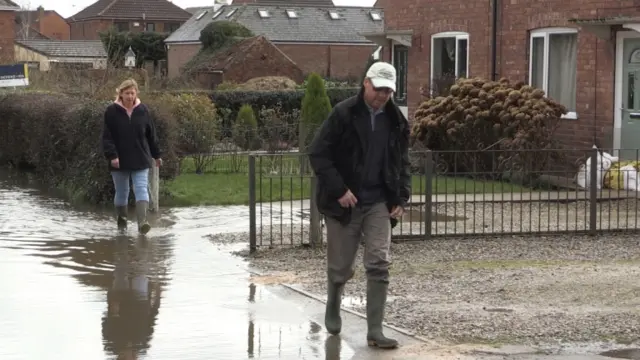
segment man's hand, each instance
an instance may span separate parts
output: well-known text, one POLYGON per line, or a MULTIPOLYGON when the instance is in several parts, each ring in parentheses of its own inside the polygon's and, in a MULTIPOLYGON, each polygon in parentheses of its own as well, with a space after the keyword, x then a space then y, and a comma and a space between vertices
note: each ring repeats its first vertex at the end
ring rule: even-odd
POLYGON ((160 158, 156 159, 155 158, 156 167, 161 167, 163 163, 162 159, 160 158))
POLYGON ((356 198, 350 190, 348 190, 338 201, 342 207, 346 208, 349 207, 353 207, 357 204, 357 200, 356 198))
POLYGON ((118 158, 111 160, 111 166, 114 168, 119 168, 119 158, 118 158))
POLYGON ((401 218, 404 213, 404 211, 403 207, 399 206, 394 206, 391 211, 390 216, 395 219, 401 218))

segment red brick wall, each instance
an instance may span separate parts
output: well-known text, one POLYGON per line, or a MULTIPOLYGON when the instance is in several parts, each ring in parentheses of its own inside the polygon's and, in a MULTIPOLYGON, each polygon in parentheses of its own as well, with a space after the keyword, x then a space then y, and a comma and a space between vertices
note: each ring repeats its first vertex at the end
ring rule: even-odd
MULTIPOLYGON (((429 86, 430 74, 431 36, 439 32, 452 31, 461 31, 469 33, 469 76, 491 78, 491 15, 490 0, 471 2, 460 0, 443 1, 393 0, 393 7, 389 0, 378 0, 378 6, 384 7, 387 29, 404 30, 412 29, 414 33, 409 55, 408 96, 410 117, 420 102, 419 88, 424 85, 429 86)), ((571 18, 589 18, 611 15, 628 14, 628 10, 612 9, 611 1, 603 0, 543 0, 536 2, 526 2, 522 0, 499 0, 501 11, 498 23, 497 68, 498 78, 505 77, 513 81, 528 81, 529 57, 529 30, 546 27, 576 27, 567 21, 571 18)), ((613 120, 615 33, 610 40, 603 40, 588 32, 580 30, 578 34, 577 89, 577 108, 578 120, 563 120, 560 135, 574 146, 589 146, 593 144, 594 133, 598 141, 611 142, 605 135, 610 137, 613 120)), ((633 0, 615 1, 615 6, 626 7, 635 5, 633 0)), ((385 49, 385 58, 389 60, 389 50, 385 49)))
POLYGON ((39 23, 39 27, 38 31, 49 38, 61 40, 70 40, 70 27, 66 20, 56 13, 54 12, 49 12, 44 15, 39 23))
POLYGON ((277 46, 286 54, 307 74, 311 72, 316 72, 323 76, 336 79, 359 78, 364 72, 368 57, 375 51, 377 45, 336 45, 278 44, 277 46))
MULTIPOLYGON (((359 79, 364 72, 368 57, 376 48, 376 46, 348 45, 331 45, 283 44, 277 44, 277 47, 294 61, 302 70, 305 75, 311 72, 316 72, 323 76, 340 79, 353 78, 359 79)), ((178 45, 173 44, 169 46, 168 55, 168 69, 169 77, 173 78, 180 74, 180 68, 198 52, 200 48, 199 44, 178 45)))
POLYGON ((82 21, 70 23, 70 36, 71 40, 100 40, 99 33, 108 30, 112 25, 112 21, 108 20, 85 20, 87 21, 82 21))
POLYGON ((304 82, 304 73, 299 66, 296 66, 289 61, 287 56, 277 48, 265 41, 257 40, 260 42, 252 47, 248 53, 243 56, 244 58, 242 62, 232 66, 224 73, 224 81, 229 81, 237 83, 243 83, 253 78, 268 76, 282 76, 287 77, 299 83, 304 82))
POLYGON ((169 44, 167 53, 168 61, 167 59, 168 77, 170 78, 174 78, 178 77, 181 73, 181 68, 192 58, 199 52, 201 48, 201 44, 169 44))
POLYGON ((13 63, 15 58, 14 54, 15 22, 15 12, 11 11, 0 11, 0 64, 8 64, 13 63))

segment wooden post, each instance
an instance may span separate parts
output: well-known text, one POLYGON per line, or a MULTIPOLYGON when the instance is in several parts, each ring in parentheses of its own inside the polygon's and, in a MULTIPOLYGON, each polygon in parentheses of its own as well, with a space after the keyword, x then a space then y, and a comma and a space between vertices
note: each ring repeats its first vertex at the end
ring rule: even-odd
POLYGON ((149 189, 150 195, 149 210, 157 213, 159 210, 159 181, 160 183, 159 174, 159 167, 155 163, 155 159, 149 171, 149 189))

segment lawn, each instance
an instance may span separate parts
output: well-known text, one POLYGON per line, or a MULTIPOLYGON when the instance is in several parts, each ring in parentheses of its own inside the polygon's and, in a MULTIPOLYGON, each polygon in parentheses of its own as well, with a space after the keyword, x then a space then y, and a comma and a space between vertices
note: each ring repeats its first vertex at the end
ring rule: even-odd
MULTIPOLYGON (((163 183, 161 187, 165 195, 162 203, 166 205, 181 206, 208 205, 232 205, 249 204, 249 181, 247 157, 238 155, 234 160, 230 157, 217 159, 200 174, 196 174, 192 161, 188 158, 183 162, 181 175, 172 181, 163 183)), ((295 174, 299 167, 297 155, 285 155, 273 160, 266 157, 258 159, 256 168, 267 169, 256 176, 256 196, 258 202, 272 202, 305 199, 310 198, 310 178, 295 174), (281 169, 285 171, 275 171, 281 169)), ((433 179, 432 184, 433 194, 489 193, 514 192, 530 191, 530 189, 508 183, 446 177, 438 177, 433 179)), ((412 193, 416 195, 425 193, 424 176, 416 175, 412 177, 412 193)))

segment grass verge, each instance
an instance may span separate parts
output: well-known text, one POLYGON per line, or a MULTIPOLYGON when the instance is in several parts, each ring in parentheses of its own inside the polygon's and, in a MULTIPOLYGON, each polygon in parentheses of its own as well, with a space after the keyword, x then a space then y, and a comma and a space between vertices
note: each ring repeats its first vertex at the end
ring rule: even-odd
MULTIPOLYGON (((217 158, 200 174, 196 173, 192 159, 185 159, 181 168, 181 173, 176 179, 162 184, 164 196, 161 204, 173 206, 228 205, 246 205, 249 201, 249 186, 248 163, 246 155, 233 155, 223 158, 217 158)), ((256 194, 258 202, 286 202, 309 198, 311 193, 310 188, 310 178, 298 175, 299 165, 296 156, 279 156, 258 158, 256 169, 263 169, 262 174, 256 175, 256 194)), ((452 177, 436 177, 432 181, 433 194, 510 193, 526 192, 532 190, 515 184, 493 181, 485 181, 452 177)), ((425 193, 425 177, 416 174, 412 179, 412 193, 417 196, 425 193)))

